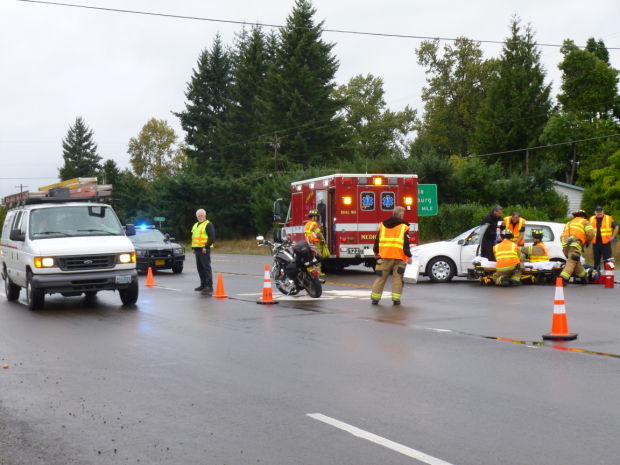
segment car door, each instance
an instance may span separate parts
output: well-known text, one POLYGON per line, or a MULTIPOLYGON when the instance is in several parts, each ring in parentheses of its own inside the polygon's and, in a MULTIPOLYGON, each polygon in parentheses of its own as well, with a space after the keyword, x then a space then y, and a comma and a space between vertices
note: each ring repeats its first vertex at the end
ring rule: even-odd
POLYGON ((462 241, 460 252, 460 267, 459 274, 466 275, 468 269, 472 267, 472 262, 478 253, 479 245, 481 238, 481 236, 486 228, 486 225, 481 225, 474 228, 468 236, 462 241))

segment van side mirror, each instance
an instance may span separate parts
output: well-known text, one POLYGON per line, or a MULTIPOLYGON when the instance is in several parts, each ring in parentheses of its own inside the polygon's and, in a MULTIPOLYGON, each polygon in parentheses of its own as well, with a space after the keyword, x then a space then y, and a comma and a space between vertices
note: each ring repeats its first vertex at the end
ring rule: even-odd
POLYGON ((136 232, 135 225, 131 224, 127 224, 126 226, 125 224, 125 231, 127 236, 131 236, 136 235, 136 232))
POLYGON ((15 229, 11 230, 9 238, 13 241, 25 241, 25 234, 24 234, 18 229, 15 229))

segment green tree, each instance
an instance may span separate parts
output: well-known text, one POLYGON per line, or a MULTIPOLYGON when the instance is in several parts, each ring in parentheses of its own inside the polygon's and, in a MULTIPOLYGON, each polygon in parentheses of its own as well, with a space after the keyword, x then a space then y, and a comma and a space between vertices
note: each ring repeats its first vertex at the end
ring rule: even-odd
POLYGON ((603 41, 601 40, 597 41, 593 38, 589 38, 586 45, 586 50, 592 53, 609 66, 610 65, 609 58, 609 53, 603 41))
POLYGON ((69 128, 67 135, 62 141, 64 165, 59 170, 59 176, 62 181, 79 177, 95 177, 99 174, 101 167, 100 162, 102 158, 97 153, 97 146, 93 139, 93 131, 86 124, 81 116, 77 116, 74 124, 69 128))
POLYGON ((177 136, 174 130, 170 127, 166 121, 152 118, 143 126, 137 137, 130 139, 128 146, 128 152, 133 171, 137 176, 151 181, 162 176, 168 176, 173 174, 178 170, 183 158, 183 152, 176 146, 177 136))
POLYGON ((620 149, 619 149, 609 157, 607 166, 597 170, 593 170, 591 174, 592 183, 590 187, 586 188, 582 202, 582 206, 591 212, 596 205, 604 205, 606 212, 610 213, 617 218, 620 217, 620 149))
POLYGON ((485 61, 479 44, 466 38, 460 37, 451 45, 445 45, 441 57, 439 51, 439 41, 424 41, 416 51, 419 64, 426 67, 427 85, 422 91, 422 99, 425 103, 425 113, 421 123, 418 137, 423 138, 434 147, 435 151, 441 156, 446 157, 453 154, 466 155, 470 153, 470 146, 476 126, 476 120, 481 102, 485 96, 489 78, 497 65, 496 60, 485 61))
MULTIPOLYGON (((486 96, 482 103, 478 116, 475 138, 472 149, 479 154, 521 149, 535 145, 549 117, 551 107, 550 94, 550 85, 545 84, 545 72, 540 62, 540 53, 536 45, 532 28, 528 25, 523 29, 518 18, 513 18, 510 26, 511 34, 503 48, 496 77, 491 80, 486 96)), ((504 166, 511 170, 524 168, 525 150, 514 155, 504 155, 500 156, 504 166)))
POLYGON ((269 123, 274 132, 273 143, 279 145, 282 163, 285 167, 293 163, 314 164, 318 163, 327 164, 334 160, 343 140, 341 121, 337 117, 337 113, 341 108, 341 103, 330 97, 335 87, 335 74, 338 68, 338 63, 332 52, 333 44, 326 43, 321 38, 322 22, 315 24, 313 17, 316 11, 309 0, 296 0, 295 5, 286 22, 286 26, 281 30, 275 57, 276 63, 268 72, 268 113, 269 123))
POLYGON ((593 51, 579 49, 571 40, 565 40, 560 52, 564 55, 563 61, 558 66, 563 73, 562 78, 561 93, 557 96, 564 112, 582 113, 585 118, 597 117, 602 118, 611 116, 617 104, 617 95, 618 71, 612 68, 603 60, 598 57, 601 51, 597 48, 593 51))
POLYGON ((110 184, 114 187, 117 183, 119 179, 121 172, 116 162, 112 159, 108 159, 103 163, 101 171, 100 182, 104 184, 110 184))
POLYGON ((194 71, 185 94, 187 99, 185 111, 174 114, 180 119, 181 125, 186 133, 185 140, 187 144, 187 155, 190 159, 194 159, 198 162, 197 167, 208 172, 218 172, 227 158, 223 129, 226 119, 230 101, 230 90, 232 66, 229 53, 222 44, 221 37, 217 35, 210 50, 206 49, 200 55, 197 67, 194 71))
POLYGON ((416 112, 407 106, 401 112, 393 112, 386 108, 382 78, 369 75, 364 76, 359 75, 352 78, 348 84, 338 87, 335 92, 335 99, 344 102, 344 113, 345 127, 349 136, 349 141, 346 145, 357 155, 367 158, 377 158, 383 155, 392 155, 401 156, 406 152, 407 137, 413 128, 416 112))
POLYGON ((265 117, 266 109, 266 76, 271 63, 271 58, 265 36, 260 27, 253 27, 249 32, 245 31, 239 36, 235 56, 235 64, 233 74, 233 83, 231 87, 231 102, 226 135, 229 154, 225 170, 229 175, 237 175, 251 171, 264 159, 268 156, 266 140, 262 135, 267 132, 265 117))

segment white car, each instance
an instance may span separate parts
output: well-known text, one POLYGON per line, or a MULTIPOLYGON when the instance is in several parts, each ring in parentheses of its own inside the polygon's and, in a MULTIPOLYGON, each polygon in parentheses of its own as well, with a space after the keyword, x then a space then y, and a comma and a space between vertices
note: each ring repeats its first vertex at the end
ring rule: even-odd
MULTIPOLYGON (((487 226, 481 225, 470 229, 450 240, 430 243, 412 247, 411 251, 415 262, 419 264, 419 274, 427 276, 434 282, 450 282, 454 276, 466 276, 474 258, 479 255, 479 245, 480 239, 487 226)), ((543 230, 543 241, 547 247, 550 260, 565 262, 566 258, 562 250, 560 238, 564 227, 563 223, 533 221, 527 221, 525 228, 525 245, 532 244, 532 229, 543 230)))

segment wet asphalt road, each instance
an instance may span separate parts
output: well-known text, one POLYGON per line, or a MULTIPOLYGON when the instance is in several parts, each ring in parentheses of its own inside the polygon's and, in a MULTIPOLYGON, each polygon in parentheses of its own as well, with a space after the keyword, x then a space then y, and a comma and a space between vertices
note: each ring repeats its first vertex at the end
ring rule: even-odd
POLYGON ((456 465, 569 464, 619 464, 620 394, 620 289, 609 290, 595 285, 564 288, 570 330, 579 333, 577 341, 541 345, 541 335, 551 329, 554 287, 487 288, 463 280, 439 285, 425 281, 406 287, 401 308, 394 308, 384 299, 379 307, 369 306, 368 293, 374 275, 356 269, 329 276, 322 299, 286 298, 277 306, 255 305, 262 291, 263 266, 271 261, 267 256, 214 255, 214 271, 221 272, 229 299, 219 300, 192 292, 198 281, 191 255, 182 276, 163 272, 155 275, 156 288, 143 287, 136 308, 122 308, 117 294, 103 291, 96 299, 48 297, 44 310, 30 312, 23 303, 9 303, 0 294, 0 363, 10 368, 0 370, 0 464, 229 464, 452 464, 456 465))

